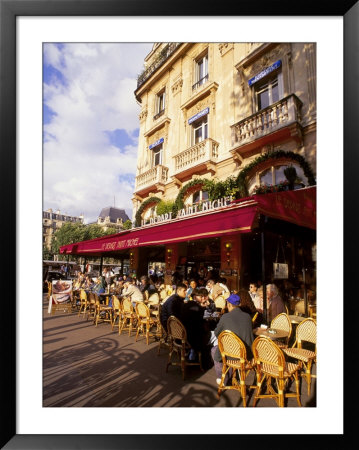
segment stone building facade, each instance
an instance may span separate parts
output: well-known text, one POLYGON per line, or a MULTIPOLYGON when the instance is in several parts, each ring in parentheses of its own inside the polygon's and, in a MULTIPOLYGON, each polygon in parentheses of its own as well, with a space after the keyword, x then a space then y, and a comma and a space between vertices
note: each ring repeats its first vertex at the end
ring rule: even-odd
POLYGON ((48 250, 50 250, 54 234, 63 224, 68 222, 75 223, 84 223, 84 215, 76 216, 72 216, 61 213, 59 209, 55 212, 51 209, 47 209, 45 212, 44 210, 42 215, 43 231, 43 245, 47 247, 48 250))
MULTIPOLYGON (((139 78, 135 96, 141 105, 137 171, 133 199, 133 221, 143 201, 153 196, 166 201, 175 200, 181 188, 195 178, 205 178, 221 181, 238 176, 241 171, 261 155, 273 155, 251 169, 247 176, 249 195, 259 184, 276 184, 284 179, 283 170, 290 165, 294 166, 301 186, 308 186, 308 176, 300 161, 305 161, 315 175, 316 166, 316 43, 156 43, 145 60, 145 70, 139 78), (293 158, 293 154, 302 156, 301 160, 293 158)), ((206 199, 207 193, 193 188, 185 198, 185 203, 190 204, 206 199)), ((141 211, 143 219, 154 213, 155 206, 148 201, 149 206, 141 211)))

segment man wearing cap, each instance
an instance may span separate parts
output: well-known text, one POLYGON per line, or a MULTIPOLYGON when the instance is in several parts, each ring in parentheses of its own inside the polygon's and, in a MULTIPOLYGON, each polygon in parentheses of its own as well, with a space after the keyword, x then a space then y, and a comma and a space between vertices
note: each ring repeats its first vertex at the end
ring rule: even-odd
MULTIPOLYGON (((228 312, 223 315, 214 331, 214 335, 218 338, 221 332, 225 330, 231 331, 237 335, 244 343, 247 351, 247 359, 252 359, 252 354, 251 347, 254 339, 251 318, 249 314, 241 310, 239 306, 240 304, 240 295, 232 294, 226 299, 228 312)), ((211 354, 214 361, 214 366, 216 374, 216 381, 218 385, 221 381, 222 369, 223 365, 221 356, 217 344, 211 349, 211 354)))

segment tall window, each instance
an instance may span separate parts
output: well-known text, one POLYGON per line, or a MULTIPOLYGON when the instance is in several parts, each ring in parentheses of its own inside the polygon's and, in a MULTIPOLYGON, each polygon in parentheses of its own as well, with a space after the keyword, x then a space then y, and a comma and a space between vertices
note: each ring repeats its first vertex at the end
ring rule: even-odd
POLYGON ((192 145, 194 145, 208 138, 208 115, 205 116, 192 123, 192 145))
POLYGON ((276 102, 280 100, 280 81, 277 73, 276 75, 270 77, 266 77, 263 81, 258 82, 255 86, 255 97, 257 110, 259 111, 267 107, 276 102))
POLYGON ((165 90, 162 90, 161 92, 157 94, 156 98, 155 113, 154 119, 158 118, 159 117, 164 113, 165 109, 165 90))
POLYGON ((205 83, 208 79, 208 55, 205 55, 196 61, 195 72, 195 84, 191 88, 196 89, 205 83))
POLYGON ((162 164, 162 154, 163 146, 162 144, 158 146, 156 146, 153 150, 153 167, 157 166, 162 164))
POLYGON ((208 198, 208 193, 209 192, 200 190, 200 191, 195 192, 193 195, 192 202, 193 204, 198 203, 205 201, 207 201, 209 197, 208 198))

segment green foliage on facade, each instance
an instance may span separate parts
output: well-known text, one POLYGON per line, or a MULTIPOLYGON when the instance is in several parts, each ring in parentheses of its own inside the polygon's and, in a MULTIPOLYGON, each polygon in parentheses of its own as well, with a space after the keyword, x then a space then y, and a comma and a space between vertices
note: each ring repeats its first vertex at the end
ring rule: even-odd
MULTIPOLYGON (((184 208, 184 202, 187 196, 192 192, 203 190, 208 192, 209 200, 211 201, 228 196, 238 199, 248 196, 248 177, 255 168, 266 161, 284 158, 297 162, 303 170, 304 174, 307 178, 310 186, 315 185, 316 181, 312 170, 309 164, 304 157, 296 153, 282 150, 278 150, 271 153, 266 153, 259 156, 241 170, 237 177, 231 176, 222 181, 207 179, 196 178, 181 187, 174 202, 161 200, 157 197, 150 197, 143 202, 136 214, 136 226, 141 226, 141 218, 144 211, 150 204, 158 203, 157 208, 157 214, 163 214, 172 211, 172 217, 176 217, 179 211, 184 208)), ((291 166, 285 170, 289 170, 290 176, 294 175, 293 168, 295 172, 295 178, 297 178, 295 167, 291 166)), ((284 190, 279 187, 277 191, 284 190)))
POLYGON ((247 185, 248 181, 247 177, 256 166, 266 161, 273 159, 273 160, 283 158, 285 158, 296 161, 303 170, 305 176, 307 177, 310 186, 317 184, 314 175, 314 174, 309 164, 305 159, 305 158, 297 153, 284 151, 285 150, 280 150, 269 153, 266 153, 261 155, 256 158, 249 164, 243 168, 237 177, 237 182, 238 192, 235 198, 240 198, 248 196, 248 187, 247 185))
POLYGON ((157 205, 156 211, 158 216, 159 215, 160 215, 172 212, 173 211, 174 201, 168 200, 169 201, 161 200, 157 205))
POLYGON ((141 204, 136 214, 135 219, 135 226, 137 227, 141 226, 141 221, 142 215, 144 211, 149 205, 153 204, 153 205, 158 203, 161 202, 161 199, 157 197, 153 196, 148 198, 144 201, 141 204))

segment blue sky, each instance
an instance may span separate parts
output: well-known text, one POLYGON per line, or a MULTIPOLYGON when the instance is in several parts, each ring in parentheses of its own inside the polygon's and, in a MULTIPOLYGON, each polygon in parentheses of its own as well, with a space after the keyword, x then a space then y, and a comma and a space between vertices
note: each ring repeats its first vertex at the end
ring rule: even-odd
POLYGON ((136 170, 140 107, 134 97, 137 76, 142 70, 145 56, 151 51, 152 44, 124 43, 74 43, 68 44, 48 43, 43 45, 43 187, 43 210, 50 208, 72 215, 84 214, 86 223, 96 221, 101 209, 107 206, 114 206, 125 209, 130 218, 132 217, 132 197, 136 170))

